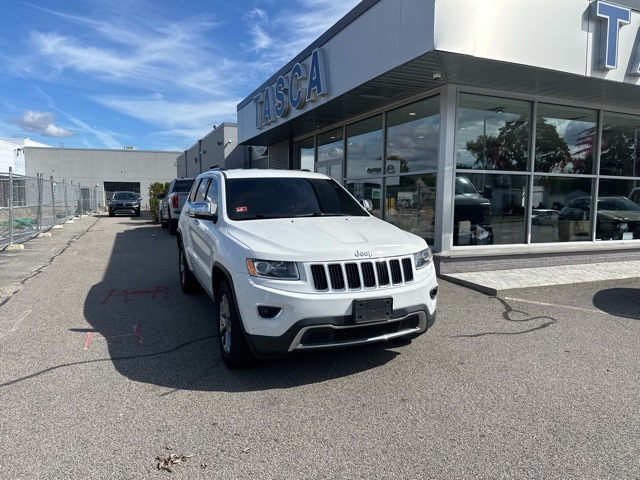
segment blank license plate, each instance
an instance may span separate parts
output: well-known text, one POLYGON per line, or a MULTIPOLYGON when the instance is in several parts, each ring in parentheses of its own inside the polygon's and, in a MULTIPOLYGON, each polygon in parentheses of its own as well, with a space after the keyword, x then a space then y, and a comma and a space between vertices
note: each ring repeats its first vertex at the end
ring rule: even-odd
POLYGON ((355 323, 363 323, 391 319, 393 311, 393 299, 389 297, 387 298, 365 300, 355 300, 353 306, 353 314, 355 323))

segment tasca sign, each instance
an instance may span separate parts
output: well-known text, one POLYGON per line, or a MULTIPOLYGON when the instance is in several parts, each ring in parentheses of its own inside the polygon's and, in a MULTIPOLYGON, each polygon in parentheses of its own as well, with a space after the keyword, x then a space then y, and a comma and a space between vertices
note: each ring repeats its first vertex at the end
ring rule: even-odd
MULTIPOLYGON (((618 68, 618 58, 620 34, 621 29, 631 23, 631 15, 632 9, 618 5, 602 1, 596 1, 595 18, 602 20, 605 25, 601 33, 601 58, 599 68, 606 70, 612 70, 618 68)), ((629 60, 636 62, 630 72, 640 76, 640 56, 637 51, 634 58, 629 60)))
POLYGON ((254 97, 253 102, 256 113, 256 128, 260 129, 287 116, 291 109, 300 111, 306 103, 315 101, 317 97, 328 94, 322 50, 318 48, 313 51, 309 59, 308 67, 303 63, 296 63, 287 74, 279 76, 275 83, 254 97))

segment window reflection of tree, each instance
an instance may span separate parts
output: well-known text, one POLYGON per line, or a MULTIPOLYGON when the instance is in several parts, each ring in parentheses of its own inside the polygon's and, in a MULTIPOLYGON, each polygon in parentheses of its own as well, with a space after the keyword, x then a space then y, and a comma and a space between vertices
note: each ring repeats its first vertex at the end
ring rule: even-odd
POLYGON ((640 176, 640 170, 637 157, 638 153, 637 144, 637 127, 628 127, 609 124, 603 127, 601 151, 601 162, 600 173, 604 175, 627 176, 640 176))
MULTIPOLYGON (((595 127, 590 127, 581 131, 575 143, 576 151, 572 156, 568 143, 558 132, 556 127, 543 118, 538 118, 536 122, 536 138, 535 149, 536 171, 550 173, 591 173, 593 163, 595 140, 595 127)), ((466 145, 467 150, 476 158, 474 169, 491 170, 526 171, 528 166, 528 158, 530 121, 524 117, 508 121, 498 129, 498 135, 480 135, 477 139, 468 141, 466 145)))

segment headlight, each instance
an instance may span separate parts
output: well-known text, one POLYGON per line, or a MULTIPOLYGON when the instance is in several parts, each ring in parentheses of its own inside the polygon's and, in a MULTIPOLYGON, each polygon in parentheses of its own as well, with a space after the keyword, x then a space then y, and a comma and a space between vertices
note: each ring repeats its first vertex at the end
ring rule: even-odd
POLYGON ((247 259, 247 267, 250 274, 254 276, 276 279, 291 280, 299 280, 299 273, 295 262, 261 260, 255 259, 247 259))
POLYGON ((430 247, 418 253, 414 253, 414 262, 417 270, 423 268, 431 263, 433 257, 430 247))

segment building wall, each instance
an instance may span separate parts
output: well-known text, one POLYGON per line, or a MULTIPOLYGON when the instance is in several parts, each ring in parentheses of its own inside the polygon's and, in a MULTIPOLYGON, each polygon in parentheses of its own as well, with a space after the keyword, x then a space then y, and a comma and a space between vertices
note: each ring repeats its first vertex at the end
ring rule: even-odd
POLYGON ((101 205, 105 205, 104 190, 104 182, 139 182, 143 206, 149 204, 148 190, 150 185, 155 182, 163 183, 172 180, 175 176, 178 152, 171 152, 128 150, 107 150, 25 147, 26 171, 26 176, 35 176, 39 173, 43 174, 45 178, 52 177, 56 181, 60 182, 64 181, 85 186, 99 186, 98 196, 101 205))
POLYGON ((636 38, 640 25, 640 14, 638 2, 625 1, 605 2, 637 9, 630 11, 630 22, 617 27, 617 39, 618 63, 617 68, 601 69, 605 46, 601 42, 606 35, 607 21, 596 14, 597 2, 593 0, 537 0, 533 2, 517 2, 501 0, 448 0, 436 2, 435 17, 435 50, 450 52, 548 69, 556 71, 640 85, 640 77, 628 74, 637 71, 639 58, 636 53, 638 45, 636 38))
MULTIPOLYGON (((434 0, 381 0, 352 21, 348 26, 340 31, 321 46, 324 58, 332 64, 326 70, 326 80, 329 90, 328 94, 306 103, 299 109, 289 109, 286 117, 259 128, 256 124, 256 111, 253 94, 240 104, 238 110, 238 135, 240 143, 244 143, 263 132, 268 130, 285 121, 289 121, 364 83, 433 49, 434 45, 433 27, 434 23, 434 0)), ((259 89, 272 88, 279 75, 289 75, 293 62, 275 75, 259 89)), ((296 62, 303 63, 309 73, 310 55, 296 58, 296 62)))
POLYGON ((7 173, 10 167, 15 175, 26 175, 25 162, 25 158, 24 147, 29 146, 49 148, 50 147, 25 137, 20 138, 4 138, 0 139, 0 173, 7 173))
POLYGON ((244 147, 238 146, 237 131, 237 124, 226 122, 220 125, 215 125, 213 130, 195 143, 187 150, 178 156, 175 176, 192 178, 216 165, 222 168, 242 168, 244 161, 244 147))

